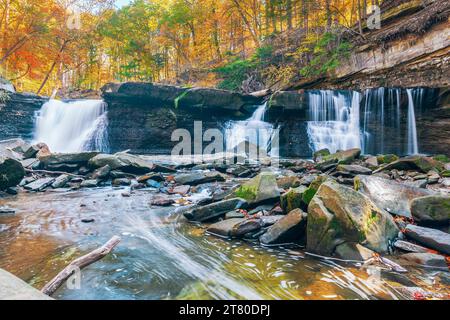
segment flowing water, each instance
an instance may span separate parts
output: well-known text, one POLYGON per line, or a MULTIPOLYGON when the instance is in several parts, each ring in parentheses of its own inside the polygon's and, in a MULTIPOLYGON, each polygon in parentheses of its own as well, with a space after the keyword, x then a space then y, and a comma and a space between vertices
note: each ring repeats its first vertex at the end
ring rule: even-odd
POLYGON ((308 111, 307 133, 313 152, 327 147, 331 152, 353 148, 361 148, 363 154, 393 153, 403 155, 419 154, 419 142, 416 124, 416 112, 422 112, 428 95, 433 95, 433 90, 427 90, 423 88, 406 89, 390 88, 378 88, 376 89, 368 89, 362 94, 355 91, 317 90, 307 91, 308 111))
POLYGON ((270 155, 274 156, 278 156, 278 147, 271 143, 274 138, 275 131, 273 125, 264 121, 264 118, 267 107, 267 102, 257 108, 249 119, 242 121, 231 121, 226 124, 225 133, 225 138, 226 150, 232 150, 240 144, 246 141, 269 152, 270 155))
POLYGON ((364 269, 355 263, 342 263, 308 256, 300 247, 262 247, 256 243, 218 238, 205 234, 204 227, 188 223, 176 207, 159 209, 151 208, 148 203, 153 194, 150 190, 135 191, 131 197, 121 197, 123 190, 104 187, 99 189, 60 192, 51 191, 35 194, 22 193, 17 196, 0 199, 0 206, 8 205, 18 210, 14 216, 0 216, 0 266, 39 289, 71 261, 101 245, 114 235, 120 235, 122 240, 110 255, 82 270, 80 285, 62 286, 52 297, 60 299, 293 299, 400 299, 411 298, 400 289, 405 285, 417 286, 442 296, 449 295, 449 288, 439 283, 436 271, 410 268, 405 276, 390 272, 378 273, 364 269), (94 223, 81 223, 82 218, 95 218, 94 223))
POLYGON ((53 152, 99 151, 108 152, 108 142, 107 131, 108 121, 106 108, 106 104, 101 100, 82 100, 69 102, 65 102, 57 100, 51 100, 42 106, 41 110, 36 113, 34 141, 39 142, 45 142, 53 152))

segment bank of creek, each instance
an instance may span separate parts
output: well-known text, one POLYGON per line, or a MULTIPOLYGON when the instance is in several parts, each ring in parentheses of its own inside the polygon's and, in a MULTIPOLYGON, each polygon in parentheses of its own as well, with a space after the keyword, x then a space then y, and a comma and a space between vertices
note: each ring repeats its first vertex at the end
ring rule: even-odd
POLYGON ((183 95, 176 107, 144 108, 138 88, 132 93, 140 97, 133 101, 117 88, 105 92, 106 104, 96 100, 68 102, 47 101, 33 113, 33 132, 27 135, 11 132, 0 144, 0 173, 0 267, 39 290, 73 260, 99 247, 114 235, 122 239, 109 255, 83 269, 79 287, 74 279, 62 285, 51 297, 57 299, 448 299, 450 294, 448 264, 450 249, 449 223, 450 159, 444 154, 420 154, 428 138, 416 132, 422 115, 434 112, 432 107, 420 108, 420 98, 436 102, 436 90, 380 90, 370 93, 319 91, 301 93, 293 100, 292 94, 280 93, 270 101, 248 97, 231 96, 230 104, 239 105, 238 109, 213 115, 205 127, 218 124, 225 137, 225 152, 192 162, 190 157, 168 156, 171 144, 161 141, 183 122, 205 119, 212 111, 193 102, 195 96, 183 95), (134 118, 135 112, 145 112, 146 124, 134 132, 126 121, 134 118), (185 119, 182 107, 183 100, 202 111, 193 118, 185 119), (153 139, 146 134, 153 134, 156 140, 145 149, 142 136, 153 139), (298 111, 278 106, 289 103, 303 105, 298 111), (376 114, 379 98, 384 100, 381 118, 376 114), (260 150, 258 159, 252 158, 251 150, 260 150), (118 151, 127 143, 132 151, 118 151), (275 135, 281 126, 279 147, 275 135), (387 134, 396 131, 397 141, 387 134), (171 124, 163 131, 164 120, 171 124), (297 121, 301 129, 292 129, 297 121), (290 138, 303 134, 298 141, 290 138), (25 139, 11 138, 21 134, 25 139), (396 119, 384 120, 394 114, 396 119))

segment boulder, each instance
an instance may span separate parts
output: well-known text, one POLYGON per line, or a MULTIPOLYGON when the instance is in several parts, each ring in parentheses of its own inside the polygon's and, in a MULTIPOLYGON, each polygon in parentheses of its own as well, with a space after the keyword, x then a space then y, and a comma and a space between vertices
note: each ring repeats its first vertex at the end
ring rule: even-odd
POLYGON ((368 196, 378 207, 387 211, 393 214, 411 218, 410 201, 416 198, 435 194, 433 191, 408 185, 399 183, 395 181, 382 178, 375 176, 357 176, 354 183, 355 189, 368 196))
POLYGON ((342 164, 337 166, 336 171, 339 172, 346 173, 352 176, 361 175, 368 175, 372 174, 372 170, 362 166, 356 165, 344 165, 342 164))
POLYGON ((178 184, 183 185, 190 185, 192 186, 201 184, 206 183, 218 181, 224 181, 225 179, 219 172, 213 171, 210 172, 198 172, 183 174, 176 175, 174 179, 178 184))
POLYGON ((396 161, 400 158, 396 155, 392 154, 386 154, 384 155, 378 155, 376 158, 378 163, 381 164, 388 164, 392 162, 396 161))
POLYGON ((231 219, 223 220, 213 224, 207 229, 207 232, 220 236, 225 237, 234 237, 239 238, 243 237, 247 234, 257 231, 261 228, 260 219, 232 218, 231 219))
POLYGON ((412 216, 416 222, 422 225, 448 225, 450 222, 450 197, 441 195, 432 195, 430 196, 420 197, 412 200, 410 204, 410 209, 412 216))
POLYGON ((450 234, 439 230, 408 224, 405 229, 405 233, 407 237, 416 241, 423 245, 433 249, 440 252, 450 255, 450 234))
POLYGON ((290 91, 277 91, 271 96, 270 101, 270 108, 276 108, 274 109, 281 108, 287 110, 294 110, 299 111, 306 108, 306 98, 305 100, 306 95, 302 92, 290 91))
POLYGON ((53 178, 48 177, 50 178, 41 178, 34 181, 24 186, 25 189, 32 191, 42 191, 46 188, 52 185, 52 183, 56 180, 53 178))
POLYGON ((351 164, 355 159, 359 158, 360 154, 361 154, 361 150, 357 148, 353 148, 355 149, 351 149, 343 151, 339 151, 333 154, 328 155, 322 157, 320 162, 318 163, 321 164, 333 163, 344 164, 351 164))
POLYGON ((87 164, 90 159, 98 155, 98 152, 80 152, 78 153, 54 153, 49 155, 39 156, 39 160, 42 166, 46 168, 58 165, 75 165, 78 167, 80 167, 87 164))
POLYGON ((113 180, 112 183, 113 186, 127 186, 131 185, 131 180, 128 178, 117 178, 113 180))
POLYGON ((189 220, 201 222, 215 218, 224 215, 224 214, 233 210, 242 208, 246 208, 248 204, 244 199, 236 198, 221 201, 209 204, 205 206, 197 207, 191 210, 184 213, 184 216, 189 220))
POLYGON ((296 188, 292 188, 287 192, 280 196, 280 205, 284 212, 288 213, 297 208, 301 208, 306 206, 305 202, 303 200, 303 195, 308 188, 304 186, 301 186, 296 188))
POLYGON ((317 163, 323 161, 323 157, 329 156, 331 154, 329 150, 325 148, 317 151, 313 153, 313 161, 317 163))
POLYGON ((400 170, 417 170, 426 173, 434 169, 439 171, 439 172, 444 170, 444 165, 440 162, 430 157, 420 156, 411 156, 409 157, 401 158, 397 160, 390 163, 383 167, 381 167, 377 170, 375 172, 386 170, 391 170, 395 169, 400 170))
POLYGON ((281 219, 285 217, 285 215, 270 215, 266 216, 261 216, 260 219, 262 228, 263 227, 265 227, 273 225, 281 219))
POLYGON ((245 183, 238 188, 234 193, 235 196, 246 200, 250 204, 254 204, 266 202, 270 202, 274 200, 278 200, 280 195, 275 176, 272 172, 262 172, 255 177, 245 183))
POLYGON ((25 171, 21 163, 17 160, 10 158, 5 158, 0 156, 0 190, 4 190, 8 188, 13 187, 19 184, 25 175, 25 171))
POLYGON ((69 175, 63 174, 55 178, 55 179, 51 186, 56 189, 57 188, 61 188, 65 187, 65 186, 69 181, 70 183, 71 178, 69 175))
POLYGON ((23 157, 24 159, 35 158, 40 149, 39 146, 35 144, 28 147, 23 154, 23 157))
POLYGON ((141 158, 141 157, 121 152, 112 155, 106 154, 99 154, 89 160, 89 166, 92 168, 100 168, 108 165, 111 170, 119 170, 123 172, 135 174, 145 174, 154 170, 156 166, 152 163, 148 162, 141 158))
POLYGON ((314 196, 321 185, 323 183, 329 179, 326 175, 319 175, 321 176, 317 176, 314 180, 304 192, 302 198, 304 203, 308 205, 314 196))
POLYGON ((169 193, 175 194, 179 194, 183 196, 189 193, 191 187, 188 185, 179 185, 181 186, 176 186, 169 190, 169 193))
POLYGON ((282 189, 286 189, 299 187, 301 183, 300 182, 300 178, 296 176, 282 176, 284 177, 277 178, 277 186, 282 189))
POLYGON ((368 167, 372 169, 377 168, 379 164, 378 161, 377 157, 373 156, 371 156, 367 158, 364 162, 368 167))
POLYGON ((387 252, 388 248, 388 243, 397 237, 399 231, 393 219, 388 213, 383 210, 378 208, 368 197, 348 187, 339 184, 333 181, 327 181, 322 184, 314 197, 311 201, 308 207, 307 240, 307 250, 321 254, 327 255, 331 255, 335 250, 338 245, 348 242, 358 243, 378 253, 387 252))
POLYGON ((111 171, 111 167, 108 165, 106 165, 102 167, 97 169, 93 172, 91 177, 92 179, 101 180, 106 179, 111 171))
POLYGON ((402 240, 396 240, 393 245, 396 248, 404 251, 411 252, 420 253, 424 253, 429 252, 429 249, 426 248, 410 242, 402 240))
POLYGON ((81 182, 80 187, 83 188, 94 188, 98 186, 99 182, 97 179, 89 179, 81 182))
POLYGON ((417 264, 423 266, 443 268, 447 268, 447 263, 445 257, 441 255, 430 253, 406 253, 408 254, 403 254, 399 256, 399 259, 406 261, 413 264, 417 264))
POLYGON ((288 213, 287 215, 280 219, 271 226, 269 228, 260 238, 261 243, 268 245, 281 244, 299 242, 303 240, 305 236, 306 227, 307 219, 307 214, 300 209, 297 208, 288 213))
POLYGON ((151 199, 150 204, 153 206, 169 206, 176 202, 174 200, 174 199, 166 195, 156 195, 151 199))
POLYGON ((346 260, 365 261, 373 257, 374 253, 375 252, 357 243, 346 242, 337 246, 335 250, 335 255, 340 258, 346 260))

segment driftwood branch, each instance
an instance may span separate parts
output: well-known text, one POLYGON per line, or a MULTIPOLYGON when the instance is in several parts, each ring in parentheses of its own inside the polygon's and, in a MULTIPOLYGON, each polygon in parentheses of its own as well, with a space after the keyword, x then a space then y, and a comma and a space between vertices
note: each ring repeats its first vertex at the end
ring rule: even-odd
POLYGON ((69 173, 60 171, 56 171, 40 170, 36 170, 24 168, 26 169, 24 170, 28 173, 42 174, 57 175, 55 174, 60 175, 64 174, 70 176, 84 178, 83 176, 69 173))
POLYGON ((81 257, 74 260, 40 290, 45 294, 51 296, 69 277, 73 274, 75 270, 81 269, 101 259, 110 253, 115 246, 122 240, 117 236, 113 236, 109 241, 102 246, 87 254, 81 257))

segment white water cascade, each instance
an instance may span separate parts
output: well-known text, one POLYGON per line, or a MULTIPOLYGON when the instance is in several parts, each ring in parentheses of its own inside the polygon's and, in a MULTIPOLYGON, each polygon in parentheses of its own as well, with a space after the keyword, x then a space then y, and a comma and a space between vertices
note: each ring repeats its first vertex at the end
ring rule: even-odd
POLYGON ((270 156, 277 156, 278 151, 271 147, 271 142, 273 137, 274 131, 273 125, 264 121, 264 117, 267 106, 267 102, 257 108, 250 118, 244 121, 230 121, 227 125, 225 131, 226 150, 232 150, 241 143, 247 141, 267 151, 270 149, 270 156))
MULTIPOLYGON (((414 103, 412 89, 407 89, 408 103, 408 127, 407 131, 408 137, 408 154, 417 154, 419 153, 418 144, 417 133, 415 113, 414 107, 414 103)), ((419 95, 422 95, 421 91, 419 95)))
POLYGON ((57 100, 50 100, 42 106, 41 110, 35 113, 35 123, 34 142, 45 142, 52 152, 68 152, 91 151, 93 150, 107 152, 108 148, 107 128, 108 122, 106 108, 106 104, 101 100, 81 100, 69 102, 65 102, 57 100))
POLYGON ((353 92, 350 99, 348 95, 340 92, 334 92, 330 90, 308 92, 309 110, 309 120, 307 124, 307 131, 311 147, 315 151, 326 148, 333 153, 339 150, 344 150, 361 147, 361 141, 359 125, 359 107, 361 96, 359 92, 353 92))

